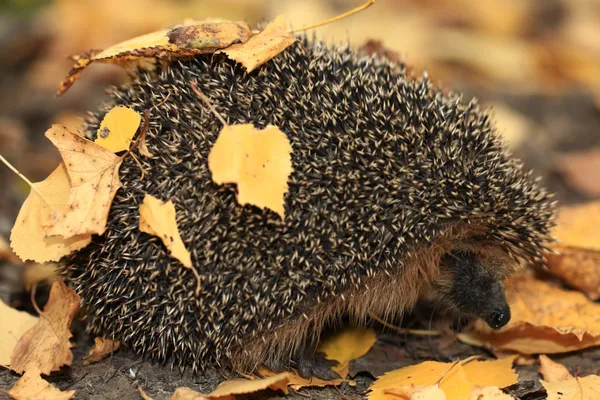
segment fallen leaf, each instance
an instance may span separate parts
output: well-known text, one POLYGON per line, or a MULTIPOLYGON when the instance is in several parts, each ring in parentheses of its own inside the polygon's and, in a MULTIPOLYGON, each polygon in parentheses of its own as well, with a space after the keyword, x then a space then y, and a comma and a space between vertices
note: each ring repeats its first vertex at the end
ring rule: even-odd
POLYGON ((129 149, 132 139, 136 132, 141 122, 141 116, 131 108, 123 106, 118 106, 113 108, 106 114, 97 131, 97 136, 95 143, 115 153, 129 149))
POLYGON ((546 390, 548 395, 548 400, 597 400, 600 396, 600 376, 596 375, 589 375, 585 377, 573 377, 562 365, 555 363, 546 356, 540 355, 540 362, 541 363, 540 372, 544 378, 540 382, 546 390))
POLYGON ((559 241, 553 247, 560 254, 547 254, 547 266, 550 271, 563 279, 572 286, 586 293, 592 300, 600 299, 600 228, 596 222, 600 217, 600 201, 575 206, 560 208, 557 224, 552 235, 559 241))
POLYGON ((79 308, 81 300, 79 296, 71 290, 61 280, 56 280, 52 285, 48 301, 37 323, 20 338, 10 357, 10 368, 17 373, 22 373, 36 367, 43 373, 47 375, 63 366, 72 364, 73 355, 70 349, 72 345, 70 341, 72 335, 69 328, 73 319, 79 308))
POLYGON ((250 72, 273 58, 279 54, 298 39, 292 33, 286 30, 286 20, 284 16, 280 15, 266 26, 261 32, 256 35, 251 37, 247 42, 240 44, 234 44, 224 49, 219 51, 227 55, 227 57, 240 63, 250 72))
MULTIPOLYGON (((485 361, 472 361, 464 364, 460 362, 444 363, 429 361, 388 372, 376 380, 369 389, 368 400, 391 400, 407 394, 411 395, 416 388, 424 388, 439 385, 448 400, 463 400, 469 397, 472 390, 478 386, 487 386, 506 387, 518 382, 518 377, 512 367, 516 355, 499 360, 485 361)), ((434 389, 430 389, 432 395, 436 393, 434 389)))
POLYGON ((40 369, 33 367, 25 372, 22 376, 8 392, 8 395, 15 400, 67 400, 73 398, 77 390, 62 391, 43 379, 42 379, 40 369))
POLYGON ((207 400, 207 398, 203 395, 189 388, 185 387, 179 387, 181 388, 177 388, 175 392, 171 398, 171 400, 207 400))
POLYGON ((151 397, 144 391, 142 387, 139 384, 137 385, 138 391, 143 400, 153 400, 152 397, 151 397))
POLYGON ((62 95, 71 87, 81 74, 91 63, 96 62, 123 64, 149 58, 168 59, 191 56, 198 54, 212 53, 218 49, 224 48, 232 44, 246 41, 251 35, 251 28, 245 22, 223 21, 202 21, 190 20, 171 28, 167 28, 140 36, 117 44, 102 51, 91 51, 85 54, 73 57, 75 63, 66 77, 61 81, 57 90, 57 95, 62 95))
POLYGON ((186 268, 193 268, 190 253, 186 248, 180 236, 177 225, 175 208, 172 201, 163 202, 152 195, 146 194, 142 203, 139 208, 140 217, 139 224, 140 231, 159 237, 170 251, 172 256, 180 261, 186 268))
POLYGON ((340 363, 334 369, 336 372, 345 368, 353 360, 361 357, 369 351, 375 343, 377 338, 375 332, 369 328, 365 328, 349 327, 338 332, 324 339, 319 346, 317 351, 324 353, 329 360, 335 360, 340 363))
POLYGON ((287 394, 288 390, 287 388, 289 380, 291 374, 288 371, 262 379, 245 380, 237 379, 224 381, 212 392, 205 396, 210 399, 215 399, 226 398, 233 395, 251 393, 257 392, 268 388, 274 390, 280 390, 287 394))
POLYGON ((48 216, 48 220, 43 222, 49 235, 59 235, 65 238, 88 234, 103 234, 105 230, 109 211, 114 197, 121 184, 118 172, 123 159, 103 147, 80 136, 59 125, 54 125, 46 133, 46 137, 58 148, 69 176, 70 184, 69 196, 66 205, 59 211, 48 216))
POLYGON ((91 234, 80 235, 66 239, 60 236, 49 236, 43 227, 52 220, 55 210, 62 210, 67 204, 71 187, 67 170, 62 162, 44 181, 33 184, 37 191, 32 190, 22 206, 11 231, 11 246, 16 255, 23 260, 31 260, 41 263, 48 261, 58 261, 64 256, 69 254, 86 246, 91 242, 91 234), (42 193, 43 199, 38 193, 42 193))
POLYGON ((16 310, 10 307, 0 300, 0 321, 3 321, 0 325, 0 365, 7 367, 10 363, 10 356, 18 341, 22 336, 38 322, 38 318, 31 315, 25 312, 16 310))
POLYGON ((40 282, 53 282, 57 278, 58 272, 58 267, 56 263, 46 263, 42 264, 38 263, 26 263, 24 266, 23 278, 23 282, 26 290, 30 291, 32 287, 36 284, 40 282))
POLYGON ((600 344, 600 305, 596 304, 577 291, 570 291, 559 288, 546 281, 538 280, 527 274, 516 276, 505 282, 506 297, 511 309, 512 317, 510 322, 498 331, 494 331, 481 321, 476 321, 472 330, 457 335, 460 340, 469 344, 519 352, 525 354, 550 353, 559 353, 577 350, 600 344))
POLYGON ((240 125, 227 125, 223 128, 208 157, 208 163, 212 176, 213 181, 218 184, 231 183, 236 183, 238 187, 237 200, 241 205, 251 204, 261 208, 269 208, 284 218, 284 208, 285 194, 288 190, 287 181, 292 171, 291 155, 292 149, 287 136, 276 127, 271 125, 261 130, 256 129, 251 123, 240 125))
POLYGON ((90 349, 89 353, 84 359, 84 365, 100 361, 104 357, 109 355, 115 351, 120 348, 120 342, 102 338, 97 336, 94 340, 94 346, 90 349))
POLYGON ((485 387, 476 387, 471 391, 469 399, 472 400, 514 400, 514 397, 501 391, 498 387, 490 386, 485 387))
POLYGON ((446 400, 447 398, 445 393, 439 385, 433 385, 427 387, 418 389, 412 392, 410 396, 410 400, 446 400))
POLYGON ((22 264, 22 262, 13 252, 9 246, 8 242, 3 238, 5 237, 0 236, 0 261, 2 260, 6 260, 14 264, 22 264))

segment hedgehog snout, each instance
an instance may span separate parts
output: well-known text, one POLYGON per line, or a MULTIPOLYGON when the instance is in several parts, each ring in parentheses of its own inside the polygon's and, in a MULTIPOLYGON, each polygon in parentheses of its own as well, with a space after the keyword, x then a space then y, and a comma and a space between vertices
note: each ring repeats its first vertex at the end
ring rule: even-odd
POLYGON ((506 325, 510 321, 511 315, 510 308, 505 297, 504 286, 501 280, 493 283, 490 291, 492 310, 486 315, 481 316, 492 329, 498 329, 506 325))

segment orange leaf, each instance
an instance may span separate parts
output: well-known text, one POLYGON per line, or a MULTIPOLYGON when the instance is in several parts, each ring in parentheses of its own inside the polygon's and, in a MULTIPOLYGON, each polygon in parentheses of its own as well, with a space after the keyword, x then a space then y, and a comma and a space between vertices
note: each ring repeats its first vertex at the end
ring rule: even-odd
POLYGON ((279 54, 297 40, 294 35, 286 30, 286 21, 284 16, 280 15, 266 26, 261 32, 251 38, 245 43, 232 45, 218 52, 225 53, 229 58, 240 63, 250 72, 273 58, 279 54))
POLYGON ((539 380, 546 390, 548 395, 548 400, 597 400, 600 396, 600 376, 596 375, 589 375, 585 377, 573 377, 562 365, 555 363, 546 356, 540 355, 540 361, 541 365, 540 372, 545 379, 539 380))
POLYGON ((10 307, 0 300, 0 319, 3 323, 0 326, 0 365, 7 366, 10 364, 10 356, 18 341, 22 336, 38 322, 38 318, 31 315, 26 312, 16 310, 10 307))
POLYGON ((67 400, 73 398, 76 391, 74 390, 65 391, 63 392, 56 388, 48 382, 41 378, 41 373, 40 369, 34 367, 27 371, 23 375, 8 392, 8 395, 15 400, 67 400))
POLYGON ((12 353, 10 368, 19 373, 38 367, 42 373, 47 375, 63 366, 72 364, 73 355, 70 349, 72 345, 70 341, 72 335, 69 328, 73 319, 79 308, 81 299, 76 293, 66 287, 63 281, 57 280, 52 285, 47 304, 45 305, 43 313, 37 323, 20 338, 12 353))
POLYGON ((213 181, 218 184, 229 183, 237 183, 238 189, 237 199, 240 204, 250 204, 263 208, 269 208, 284 218, 284 198, 288 188, 287 184, 288 178, 292 171, 291 154, 292 148, 287 136, 276 127, 270 125, 260 131, 250 124, 226 126, 223 128, 208 157, 208 163, 212 176, 213 181))
POLYGON ((94 340, 94 345, 92 349, 90 349, 89 353, 84 359, 84 364, 88 364, 100 361, 104 357, 109 355, 115 351, 120 347, 120 341, 113 341, 109 339, 105 339, 97 336, 94 340))

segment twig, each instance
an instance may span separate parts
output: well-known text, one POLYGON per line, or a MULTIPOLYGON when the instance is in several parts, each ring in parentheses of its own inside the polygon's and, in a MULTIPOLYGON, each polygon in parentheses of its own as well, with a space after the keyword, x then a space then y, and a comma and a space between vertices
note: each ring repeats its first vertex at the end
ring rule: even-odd
POLYGON ((21 173, 1 155, 0 156, 0 160, 10 169, 28 184, 34 192, 39 195, 42 200, 55 214, 56 210, 47 202, 42 194, 34 185, 34 184, 21 173))
POLYGON ((197 86, 197 82, 195 79, 190 82, 191 87, 195 94, 199 96, 205 103, 214 114, 224 126, 228 126, 229 125, 225 120, 218 112, 211 103, 201 92, 198 88, 197 86))

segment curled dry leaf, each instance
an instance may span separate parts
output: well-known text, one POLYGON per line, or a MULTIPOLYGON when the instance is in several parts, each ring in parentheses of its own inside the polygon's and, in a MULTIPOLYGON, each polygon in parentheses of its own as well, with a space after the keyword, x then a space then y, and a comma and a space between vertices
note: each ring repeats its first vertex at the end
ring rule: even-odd
POLYGON ((540 358, 541 367, 539 372, 543 375, 544 379, 540 380, 547 392, 548 396, 548 400, 595 400, 599 398, 600 392, 600 376, 596 375, 589 375, 585 377, 573 377, 564 366, 554 362, 542 354, 540 358))
POLYGON ((472 390, 478 386, 484 386, 505 387, 517 383, 518 378, 512 367, 516 355, 499 360, 483 361, 474 361, 464 364, 460 362, 444 363, 429 361, 388 372, 377 379, 369 389, 368 400, 392 400, 402 396, 410 395, 417 388, 423 388, 438 385, 444 392, 448 400, 463 400, 468 398, 472 390))
POLYGON ((40 369, 34 367, 26 371, 23 375, 8 392, 8 395, 15 400, 67 400, 73 398, 75 394, 76 390, 62 391, 43 379, 42 379, 40 369))
POLYGON ((0 320, 3 324, 0 324, 0 365, 7 367, 10 363, 10 356, 18 341, 22 336, 38 322, 38 318, 31 315, 25 312, 16 310, 10 307, 0 300, 0 320))
POLYGON ((91 234, 85 234, 68 238, 60 236, 49 236, 43 227, 52 223, 55 210, 61 210, 67 206, 71 187, 65 163, 61 163, 45 180, 34 184, 37 191, 32 190, 22 206, 11 231, 11 246, 17 256, 24 260, 32 260, 37 262, 56 261, 65 256, 88 245, 91 241, 91 234))
POLYGON ((241 205, 250 204, 263 208, 269 208, 284 218, 284 208, 285 194, 288 189, 287 181, 293 169, 291 159, 292 147, 286 135, 275 126, 270 125, 260 131, 251 124, 241 125, 226 125, 222 130, 208 156, 208 164, 214 182, 218 184, 231 183, 236 183, 238 188, 237 200, 241 205))
POLYGON ((219 51, 227 55, 227 57, 240 63, 250 72, 275 57, 297 40, 293 33, 286 30, 286 20, 284 16, 280 15, 266 26, 261 32, 256 35, 251 37, 247 42, 240 44, 234 44, 224 49, 219 51))
POLYGON ((600 218, 600 201, 572 207, 565 207, 560 210, 557 225, 553 233, 559 242, 553 247, 561 254, 550 254, 546 256, 548 260, 547 267, 556 275, 562 278, 572 286, 586 293, 591 299, 596 300, 600 298, 600 226, 597 222, 600 218))
POLYGON ((457 335, 461 341, 474 345, 493 347, 498 349, 518 351, 524 354, 557 353, 572 351, 600 344, 600 305, 596 304, 577 291, 570 291, 559 288, 546 281, 538 280, 529 275, 519 275, 508 280, 505 284, 507 300, 511 308, 512 319, 506 326, 497 331, 492 331, 483 321, 476 321, 472 330, 457 335))
POLYGON ((115 153, 122 151, 128 150, 133 137, 139 126, 141 121, 141 116, 131 108, 123 106, 118 106, 113 108, 106 114, 99 127, 97 132, 97 136, 95 143, 115 153))
POLYGON ((70 349, 72 345, 70 341, 72 335, 69 328, 73 319, 79 309, 81 298, 60 280, 56 280, 52 286, 47 303, 37 323, 20 338, 10 357, 10 368, 17 373, 21 373, 37 367, 42 373, 47 375, 63 366, 72 364, 73 355, 70 349))
POLYGON ((211 53, 218 49, 224 48, 232 44, 246 41, 251 35, 251 28, 245 22, 223 21, 203 21, 189 20, 177 26, 160 30, 119 43, 102 51, 91 51, 85 54, 73 57, 75 63, 65 79, 61 81, 57 90, 59 96, 66 92, 80 76, 84 69, 94 62, 125 64, 149 58, 165 58, 170 59, 191 56, 198 54, 211 53))
POLYGON ((84 359, 84 365, 100 361, 103 358, 109 355, 115 351, 120 348, 120 342, 102 338, 97 336, 94 340, 94 346, 90 349, 89 353, 84 359))

